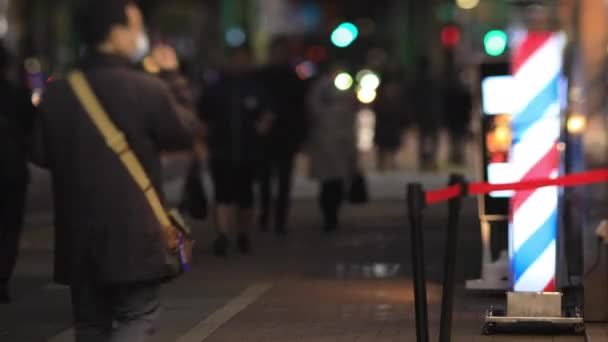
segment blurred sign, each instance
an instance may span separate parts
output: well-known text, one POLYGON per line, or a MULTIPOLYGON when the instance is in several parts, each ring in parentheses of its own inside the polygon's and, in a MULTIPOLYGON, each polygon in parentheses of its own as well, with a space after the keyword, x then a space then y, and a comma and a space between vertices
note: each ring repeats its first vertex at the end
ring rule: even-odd
POLYGON ((259 7, 261 22, 261 26, 267 34, 274 35, 289 34, 310 32, 316 30, 319 26, 321 22, 321 8, 314 2, 306 2, 302 3, 294 1, 274 0, 260 0, 259 7))
MULTIPOLYGON (((562 83, 562 58, 565 41, 564 35, 556 32, 538 31, 529 32, 516 49, 513 58, 513 73, 516 83, 518 109, 513 115, 513 144, 509 158, 512 172, 516 181, 553 178, 558 176, 560 160, 559 143, 561 127, 562 83)), ((512 271, 511 278, 514 292, 556 292, 555 274, 556 272, 559 189, 555 187, 546 187, 531 191, 517 191, 511 199, 510 248, 512 271)))
MULTIPOLYGON (((484 181, 494 184, 507 183, 512 182, 512 173, 510 169, 509 156, 512 140, 511 121, 514 110, 513 92, 514 80, 510 74, 509 65, 505 63, 489 63, 481 65, 481 85, 483 141, 483 171, 484 181)), ((493 216, 508 217, 508 199, 513 193, 505 190, 504 192, 493 192, 483 197, 482 216, 493 216)))
POLYGON ((514 78, 510 75, 502 75, 498 76, 491 76, 485 77, 482 81, 482 96, 483 112, 487 115, 494 115, 508 113, 513 113, 515 109, 513 99, 509 94, 514 94, 514 78))

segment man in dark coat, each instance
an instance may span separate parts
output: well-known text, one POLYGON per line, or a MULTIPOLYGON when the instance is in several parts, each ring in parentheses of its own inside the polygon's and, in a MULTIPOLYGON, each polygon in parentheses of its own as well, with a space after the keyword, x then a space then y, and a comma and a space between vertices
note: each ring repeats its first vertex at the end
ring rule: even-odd
POLYGON ((220 78, 218 82, 210 86, 201 98, 199 112, 208 129, 208 140, 211 170, 214 186, 216 210, 216 221, 218 236, 214 244, 214 253, 218 256, 226 256, 230 239, 236 227, 238 229, 237 246, 241 253, 248 253, 251 247, 249 233, 254 223, 253 201, 253 186, 255 174, 255 167, 261 158, 260 139, 269 132, 272 121, 272 110, 267 97, 261 86, 252 73, 250 52, 247 47, 239 47, 231 51, 230 65, 220 78))
POLYGON ((447 75, 443 90, 443 112, 445 116, 445 122, 450 134, 450 162, 456 165, 463 165, 465 162, 465 144, 471 121, 472 115, 472 96, 465 86, 460 80, 457 74, 452 74, 447 75))
POLYGON ((287 233, 287 223, 291 198, 291 189, 295 155, 306 138, 308 122, 306 117, 305 104, 306 89, 304 82, 298 78, 294 68, 290 65, 287 41, 280 36, 272 42, 270 49, 270 64, 261 70, 260 75, 263 83, 273 101, 275 118, 271 132, 263 142, 264 158, 260 168, 260 183, 261 203, 259 223, 262 229, 266 229, 272 216, 275 232, 280 235, 287 233), (278 180, 277 193, 273 207, 272 202, 272 184, 274 179, 278 180))
MULTIPOLYGON (((77 342, 113 341, 143 341, 159 312, 159 285, 168 274, 166 263, 166 239, 148 201, 116 154, 110 149, 67 83, 63 80, 51 83, 41 105, 40 119, 35 122, 32 155, 34 163, 51 170, 55 208, 55 280, 71 288, 77 342)), ((85 1, 77 9, 77 26, 88 51, 80 67, 110 118, 126 136, 128 142, 161 198, 163 198, 160 153, 164 151, 191 148, 197 123, 192 110, 177 103, 169 85, 162 80, 133 69, 131 64, 146 54, 145 34, 142 15, 137 6, 129 0, 85 1)), ((163 45, 160 53, 152 53, 168 80, 176 80, 177 59, 173 50, 163 45)))
POLYGON ((396 168, 396 164, 395 155, 401 146, 403 133, 407 123, 407 114, 404 110, 406 102, 406 92, 401 72, 397 70, 391 69, 386 73, 382 83, 378 90, 378 96, 375 101, 373 107, 376 113, 376 120, 374 142, 378 149, 378 166, 381 171, 388 171, 396 168))
POLYGON ((27 89, 16 85, 8 80, 6 74, 9 63, 9 55, 6 49, 0 44, 0 108, 0 169, 0 303, 5 303, 9 301, 8 285, 16 264, 20 236, 23 226, 26 192, 26 186, 28 179, 26 160, 26 137, 30 129, 34 114, 34 108, 31 101, 31 97, 27 89))

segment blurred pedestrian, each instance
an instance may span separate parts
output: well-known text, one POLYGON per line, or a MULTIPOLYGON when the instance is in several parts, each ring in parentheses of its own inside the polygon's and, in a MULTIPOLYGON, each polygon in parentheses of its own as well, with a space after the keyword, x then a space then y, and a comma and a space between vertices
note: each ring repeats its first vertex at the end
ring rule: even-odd
POLYGON ((20 236, 23 228, 28 175, 26 151, 27 136, 30 131, 35 112, 31 100, 31 95, 27 89, 9 81, 7 74, 9 66, 9 53, 1 41, 0 44, 0 108, 0 169, 0 303, 9 303, 9 281, 15 268, 19 247, 20 236))
POLYGON ((345 199, 346 189, 356 172, 356 149, 355 128, 356 100, 352 92, 338 90, 334 85, 334 80, 340 69, 333 66, 329 71, 322 73, 312 86, 308 100, 311 118, 310 136, 308 147, 311 159, 311 174, 321 182, 319 200, 320 206, 324 220, 324 231, 331 232, 337 229, 339 225, 339 211, 345 199))
POLYGON ((253 192, 255 169, 261 159, 260 139, 269 133, 272 125, 273 115, 268 98, 262 89, 262 86, 253 73, 251 53, 247 47, 238 47, 231 51, 228 68, 216 83, 212 85, 204 92, 200 102, 199 112, 208 130, 208 140, 211 170, 215 193, 215 217, 218 233, 213 248, 215 256, 226 256, 234 229, 238 227, 237 248, 242 253, 249 253, 251 249, 250 232, 255 224, 253 192))
POLYGON ((275 232, 280 235, 287 234, 287 224, 291 198, 292 179, 294 167, 294 159, 306 137, 307 131, 307 123, 305 107, 305 83, 299 79, 294 68, 290 63, 288 46, 285 38, 276 38, 272 43, 270 49, 270 64, 261 70, 260 75, 263 83, 273 101, 275 118, 272 129, 263 145, 264 153, 260 169, 260 209, 259 224, 262 230, 266 230, 272 218, 275 232), (276 197, 274 203, 271 203, 273 198, 273 184, 275 179, 278 180, 276 197))
POLYGON ((432 76, 428 59, 423 57, 418 60, 416 72, 413 83, 410 88, 413 109, 419 133, 419 164, 423 170, 433 170, 437 168, 437 155, 439 132, 441 127, 440 106, 440 92, 435 81, 432 76))
MULTIPOLYGON (((159 291, 161 282, 168 277, 166 227, 161 227, 147 198, 149 192, 144 193, 90 118, 90 112, 83 107, 67 81, 61 80, 50 84, 41 106, 39 120, 35 121, 32 160, 51 172, 55 204, 55 281, 71 286, 76 342, 131 342, 144 341, 159 313, 159 291)), ((191 148, 198 124, 192 109, 177 102, 169 84, 177 79, 177 58, 174 51, 166 46, 153 55, 166 78, 167 82, 134 69, 132 64, 149 53, 142 13, 132 0, 80 0, 75 7, 75 25, 86 48, 86 55, 79 67, 111 121, 124 133, 129 147, 139 161, 158 195, 163 201, 160 152, 191 148)))
POLYGON ((444 88, 443 96, 443 113, 445 116, 444 120, 450 135, 450 162, 456 165, 463 165, 465 162, 464 158, 466 145, 465 144, 470 131, 471 118, 472 112, 472 98, 471 94, 466 87, 460 80, 457 74, 450 74, 447 78, 444 88))
POLYGON ((404 88, 402 74, 394 70, 385 75, 382 84, 378 90, 378 96, 374 103, 374 110, 376 114, 376 122, 374 139, 378 152, 378 165, 380 170, 384 171, 396 168, 396 153, 402 145, 402 137, 407 121, 407 113, 404 108, 406 102, 405 98, 406 92, 404 88))

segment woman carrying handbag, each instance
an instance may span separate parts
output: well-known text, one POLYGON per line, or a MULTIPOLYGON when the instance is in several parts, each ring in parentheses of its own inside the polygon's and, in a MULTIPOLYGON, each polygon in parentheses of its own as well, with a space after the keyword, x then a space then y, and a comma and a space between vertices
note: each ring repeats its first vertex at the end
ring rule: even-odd
POLYGON ((334 86, 333 81, 340 69, 333 67, 328 71, 324 72, 313 85, 308 99, 311 121, 310 139, 308 146, 311 159, 311 170, 312 176, 320 181, 319 203, 324 222, 323 231, 332 232, 339 228, 339 214, 344 200, 348 200, 352 203, 364 203, 367 199, 364 179, 356 170, 357 151, 356 147, 355 120, 357 104, 354 94, 349 91, 340 91, 334 86))

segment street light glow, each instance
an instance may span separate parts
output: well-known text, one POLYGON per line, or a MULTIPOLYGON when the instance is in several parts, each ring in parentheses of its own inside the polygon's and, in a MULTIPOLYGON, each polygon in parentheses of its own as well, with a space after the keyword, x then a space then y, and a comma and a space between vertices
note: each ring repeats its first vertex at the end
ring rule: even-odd
POLYGON ((583 132, 586 126, 586 119, 583 115, 579 114, 574 114, 568 119, 567 124, 567 128, 569 133, 575 134, 579 134, 583 132))
POLYGON ((360 102, 364 104, 370 104, 375 101, 377 94, 375 89, 365 88, 360 88, 357 93, 357 97, 360 102))
POLYGON ((365 88, 375 90, 380 86, 380 78, 375 74, 373 72, 362 77, 359 83, 362 88, 365 88))
POLYGON ((345 72, 343 72, 338 74, 334 80, 334 85, 338 90, 345 91, 351 88, 354 82, 352 76, 345 72))
POLYGON ((368 69, 363 69, 357 73, 356 78, 357 82, 360 83, 363 78, 364 77, 370 74, 373 74, 374 72, 368 69))
POLYGON ((356 40, 359 34, 358 28, 353 24, 349 22, 344 22, 337 27, 332 33, 331 38, 331 42, 336 46, 340 48, 344 48, 349 46, 356 40))
POLYGON ((494 30, 487 32, 484 38, 484 45, 486 53, 491 56, 499 56, 504 53, 507 46, 507 36, 505 32, 500 30, 494 30))
POLYGON ((456 0, 456 5, 462 9, 469 10, 473 9, 478 6, 480 1, 478 0, 456 0))

